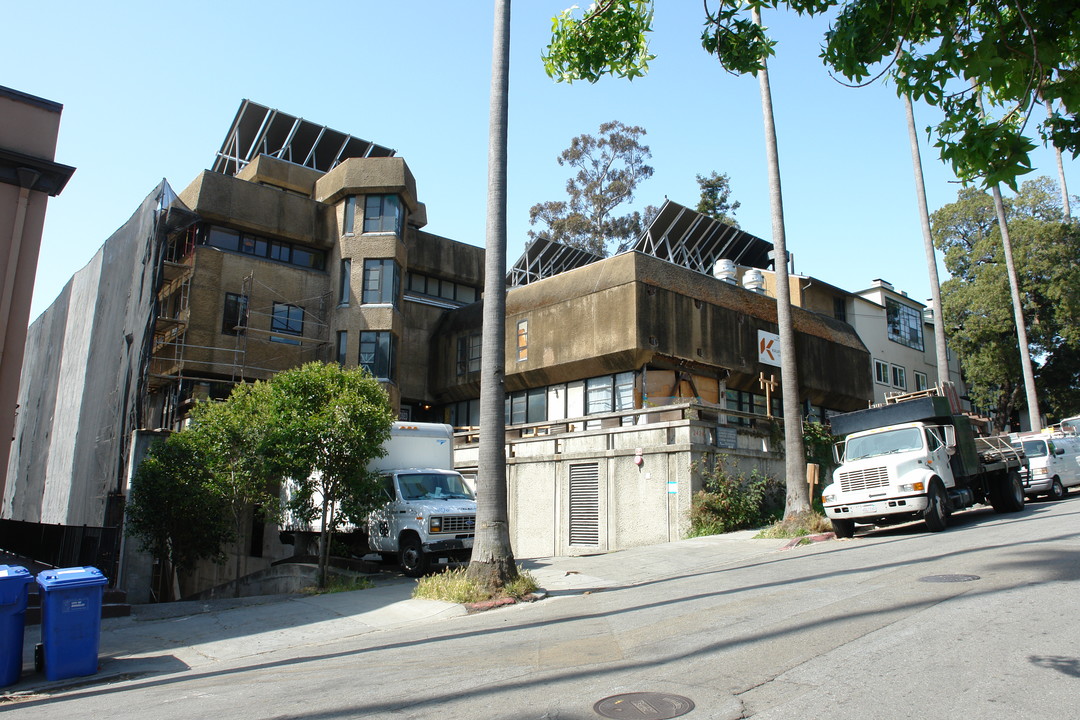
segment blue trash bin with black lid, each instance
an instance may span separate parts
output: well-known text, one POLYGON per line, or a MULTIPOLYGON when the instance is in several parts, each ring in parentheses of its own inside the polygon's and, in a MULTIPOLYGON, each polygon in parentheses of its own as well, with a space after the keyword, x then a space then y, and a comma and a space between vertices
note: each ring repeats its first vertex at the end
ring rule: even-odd
POLYGON ((108 581, 98 569, 91 567, 75 567, 44 571, 38 574, 36 579, 41 595, 41 633, 45 679, 52 681, 97 673, 103 590, 108 581))
POLYGON ((30 572, 22 566, 0 565, 0 687, 12 685, 20 679, 23 661, 23 650, 25 615, 28 602, 28 590, 32 577, 30 572))

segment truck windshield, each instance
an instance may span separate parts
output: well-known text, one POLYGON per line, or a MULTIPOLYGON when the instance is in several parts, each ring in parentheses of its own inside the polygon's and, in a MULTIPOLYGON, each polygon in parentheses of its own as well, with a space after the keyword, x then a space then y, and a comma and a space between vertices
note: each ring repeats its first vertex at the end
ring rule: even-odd
POLYGON ((1047 447, 1045 442, 1041 440, 1031 440, 1020 443, 1013 443, 1013 448, 1022 449, 1025 455, 1030 458, 1047 456, 1047 447))
POLYGON ((853 460, 914 450, 923 449, 922 434, 919 428, 912 427, 857 437, 849 439, 846 444, 845 460, 853 460))
POLYGON ((474 500, 475 496, 469 487, 464 482, 460 475, 452 474, 418 473, 398 474, 399 487, 404 500, 441 499, 465 499, 474 500))

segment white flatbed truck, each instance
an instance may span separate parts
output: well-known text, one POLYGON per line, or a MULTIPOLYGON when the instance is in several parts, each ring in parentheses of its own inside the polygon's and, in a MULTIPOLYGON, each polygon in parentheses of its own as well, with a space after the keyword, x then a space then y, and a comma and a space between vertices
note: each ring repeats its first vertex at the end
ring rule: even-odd
POLYGON ((950 513, 979 503, 988 504, 1001 513, 1023 510, 1025 499, 1020 470, 1027 465, 1023 454, 1003 436, 977 437, 967 416, 953 412, 948 398, 935 388, 912 397, 901 396, 886 404, 830 417, 833 435, 843 439, 833 448, 838 465, 821 498, 837 538, 851 538, 857 525, 887 525, 922 519, 931 533, 946 529, 950 513))

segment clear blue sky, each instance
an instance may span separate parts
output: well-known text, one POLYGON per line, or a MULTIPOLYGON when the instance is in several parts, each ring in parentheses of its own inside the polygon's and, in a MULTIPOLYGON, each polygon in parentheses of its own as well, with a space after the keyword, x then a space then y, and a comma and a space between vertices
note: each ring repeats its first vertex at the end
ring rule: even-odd
MULTIPOLYGON (((487 0, 253 2, 91 3, 60 0, 49 3, 9 3, 5 8, 5 65, 0 84, 64 104, 56 160, 78 168, 61 196, 50 200, 32 314, 36 317, 163 177, 179 192, 211 163, 243 98, 397 149, 417 178, 419 199, 428 206, 428 231, 468 243, 484 244, 488 113, 493 3, 487 0)), ((509 165, 509 261, 517 259, 527 240, 529 206, 563 197, 567 172, 555 160, 572 138, 612 119, 645 127, 656 174, 639 188, 635 208, 669 199, 693 206, 698 198, 695 174, 729 173, 740 224, 747 232, 772 239, 758 84, 754 78, 729 76, 698 45, 703 9, 696 2, 659 2, 650 46, 657 57, 648 76, 631 82, 609 77, 598 83, 555 84, 545 76, 539 57, 550 37, 551 18, 568 0, 519 0, 513 5, 509 165)), ((824 23, 772 12, 764 17, 779 45, 770 69, 778 132, 788 243, 798 271, 855 292, 882 277, 921 302, 930 297, 903 105, 889 86, 849 89, 830 79, 817 57, 824 23)), ((959 185, 921 135, 930 211, 955 200, 959 185)), ((1033 156, 1037 175, 1057 176, 1053 155, 1044 149, 1033 156)), ((929 109, 916 107, 917 122, 924 127, 932 118, 929 109)), ((1072 185, 1075 166, 1066 159, 1066 175, 1072 185)))

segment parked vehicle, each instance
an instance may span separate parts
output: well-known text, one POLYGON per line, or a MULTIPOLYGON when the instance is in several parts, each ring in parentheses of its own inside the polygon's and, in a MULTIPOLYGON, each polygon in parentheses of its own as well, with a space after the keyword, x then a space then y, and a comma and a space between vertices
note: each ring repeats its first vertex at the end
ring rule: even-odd
POLYGON ((469 560, 474 540, 476 508, 475 495, 463 477, 453 469, 453 431, 448 424, 394 422, 391 437, 384 446, 388 454, 373 461, 369 467, 381 472, 388 504, 370 513, 367 524, 369 548, 386 559, 398 561, 406 575, 417 578, 427 572, 432 562, 443 563, 469 560))
POLYGON ((1062 500, 1066 495, 1069 488, 1080 484, 1080 440, 1073 438, 1056 435, 1039 434, 1014 436, 1012 443, 1014 447, 1021 448, 1028 460, 1028 468, 1020 471, 1025 494, 1030 499, 1040 496, 1047 496, 1054 500, 1062 500))
POLYGON ((950 513, 980 503, 990 504, 998 513, 1022 510, 1025 498, 1020 472, 1026 463, 1022 452, 1011 445, 1007 437, 976 437, 968 416, 953 413, 948 398, 937 388, 890 399, 886 404, 830 417, 833 434, 844 439, 833 448, 838 465, 831 484, 824 488, 822 500, 837 537, 852 537, 856 524, 885 525, 921 519, 932 533, 946 529, 950 513))
POLYGON ((1060 430, 1064 433, 1076 436, 1080 436, 1080 416, 1073 416, 1075 417, 1064 418, 1059 424, 1060 430))

